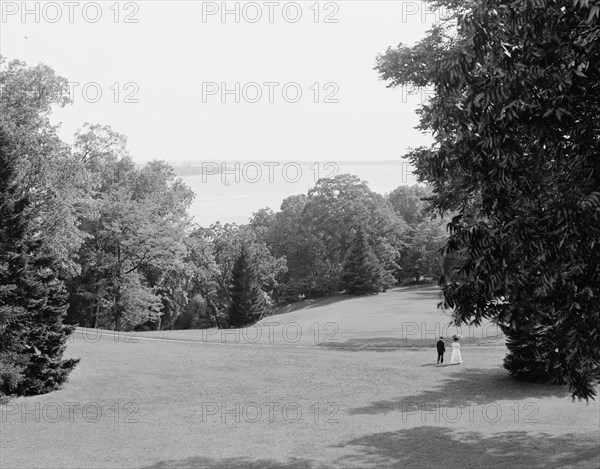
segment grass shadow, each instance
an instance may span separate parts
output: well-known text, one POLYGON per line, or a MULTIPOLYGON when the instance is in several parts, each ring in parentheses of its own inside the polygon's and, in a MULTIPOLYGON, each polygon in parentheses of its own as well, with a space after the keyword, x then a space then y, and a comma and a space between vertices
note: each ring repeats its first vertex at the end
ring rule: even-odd
POLYGON ((281 462, 270 460, 260 459, 252 460, 245 458, 227 458, 217 459, 200 456, 180 460, 170 460, 157 462, 154 465, 145 467, 144 469, 198 469, 203 468, 230 469, 261 469, 265 468, 274 469, 324 469, 324 466, 315 466, 308 460, 293 458, 286 462, 281 462))
MULTIPOLYGON (((336 293, 319 298, 311 299, 306 299, 294 302, 284 306, 280 306, 275 309, 272 316, 289 313, 304 309, 309 309, 319 307, 326 306, 343 301, 353 299, 369 297, 375 295, 352 295, 345 293, 336 293)), ((427 284, 425 285, 397 286, 389 289, 386 293, 397 293, 404 294, 409 293, 417 295, 419 299, 435 299, 442 300, 441 291, 436 285, 427 284)))
MULTIPOLYGON (((397 350, 409 348, 431 349, 434 360, 437 356, 436 347, 436 341, 431 339, 425 340, 416 338, 388 337, 372 337, 370 338, 357 338, 349 339, 343 342, 335 342, 327 341, 319 343, 318 346, 329 348, 333 350, 354 351, 358 352, 365 351, 384 351, 397 350)), ((493 347, 505 345, 505 338, 502 334, 497 336, 481 337, 473 338, 463 346, 463 350, 472 347, 493 347)))
MULTIPOLYGON (((500 367, 491 369, 472 369, 461 366, 459 372, 447 377, 437 389, 424 390, 418 394, 409 396, 403 396, 390 400, 376 401, 367 406, 349 409, 349 415, 370 414, 383 414, 396 411, 407 412, 412 412, 414 408, 424 404, 434 404, 441 407, 458 407, 466 405, 482 405, 494 402, 498 400, 519 400, 531 398, 558 397, 566 397, 570 395, 566 386, 538 384, 518 381, 510 376, 506 370, 500 367)), ((456 366, 449 364, 445 366, 456 366)))
POLYGON ((338 293, 329 296, 313 299, 305 299, 283 306, 277 307, 273 312, 272 316, 275 316, 289 313, 305 309, 309 309, 326 306, 343 301, 360 297, 358 296, 353 296, 343 293, 338 293))
POLYGON ((441 289, 437 288, 434 290, 430 288, 426 289, 424 288, 417 290, 413 291, 409 291, 410 294, 416 296, 418 300, 436 300, 439 302, 443 301, 443 295, 441 289))
POLYGON ((496 433, 488 436, 477 432, 466 432, 458 433, 444 427, 423 426, 394 432, 377 433, 351 440, 339 446, 349 446, 358 447, 359 454, 342 458, 341 463, 347 465, 361 463, 365 466, 372 465, 381 468, 493 468, 497 469, 524 468, 570 467, 583 468, 600 467, 600 455, 597 436, 591 435, 570 434, 559 436, 544 434, 533 434, 523 431, 513 431, 496 433))

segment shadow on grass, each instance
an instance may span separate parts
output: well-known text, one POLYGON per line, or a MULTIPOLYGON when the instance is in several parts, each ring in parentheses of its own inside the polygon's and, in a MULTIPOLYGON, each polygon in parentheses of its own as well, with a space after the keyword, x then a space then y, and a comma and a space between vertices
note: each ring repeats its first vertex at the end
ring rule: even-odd
POLYGON ((311 461, 293 458, 287 462, 281 462, 262 459, 252 460, 244 458, 232 458, 214 459, 198 456, 186 459, 180 460, 161 461, 151 466, 148 466, 143 469, 190 469, 211 468, 224 469, 228 468, 237 469, 260 469, 264 468, 277 469, 324 469, 325 466, 316 466, 311 464, 311 461))
MULTIPOLYGON (((430 349, 434 360, 437 358, 436 345, 436 340, 429 340, 394 337, 373 337, 369 338, 363 338, 349 339, 344 342, 322 342, 317 345, 335 350, 352 351, 375 351, 388 352, 391 350, 397 350, 409 348, 430 349)), ((505 338, 502 334, 497 336, 481 337, 472 338, 464 344, 462 349, 464 350, 474 346, 481 347, 490 347, 501 346, 505 344, 505 338)))
POLYGON ((329 305, 351 299, 360 298, 360 296, 353 296, 343 293, 338 293, 333 295, 314 299, 307 299, 295 302, 285 306, 281 306, 275 309, 272 315, 275 316, 289 313, 305 309, 310 309, 329 305))
POLYGON ((323 469, 327 467, 398 468, 489 468, 500 469, 562 467, 585 468, 600 467, 600 453, 595 435, 568 434, 560 436, 545 434, 534 434, 523 431, 503 432, 487 435, 477 432, 456 432, 444 427, 423 426, 394 432, 375 433, 335 445, 339 448, 351 448, 353 454, 339 458, 326 466, 318 465, 311 460, 293 458, 286 462, 263 459, 231 458, 216 459, 199 456, 180 460, 161 461, 143 469, 194 469, 205 468, 260 469, 264 468, 279 469, 323 469))
POLYGON ((449 376, 436 389, 424 390, 418 394, 410 396, 402 396, 395 399, 374 402, 368 406, 349 409, 349 415, 372 414, 383 414, 394 411, 413 412, 419 406, 432 404, 441 407, 460 407, 470 405, 480 405, 489 404, 499 400, 519 400, 531 398, 564 397, 571 396, 566 386, 538 384, 519 381, 511 377, 505 369, 500 367, 491 369, 471 369, 458 365, 443 365, 460 367, 457 373, 449 376))
MULTIPOLYGON (((352 295, 345 293, 336 293, 319 298, 311 299, 306 299, 289 304, 285 306, 278 306, 273 313, 274 316, 293 312, 304 309, 309 309, 319 307, 326 306, 346 300, 362 298, 367 298, 374 295, 352 295)), ((384 294, 395 293, 405 294, 407 293, 416 295, 420 299, 435 299, 442 300, 441 290, 435 285, 428 284, 424 285, 404 286, 397 286, 390 289, 384 294)))
POLYGON ((405 291, 402 293, 408 293, 417 297, 416 299, 421 300, 437 300, 441 302, 443 299, 442 291, 438 288, 433 289, 431 288, 422 288, 424 289, 412 290, 405 291))
POLYGON ((556 437, 546 434, 533 434, 523 431, 500 432, 489 436, 476 432, 457 433, 443 427, 423 426, 399 431, 373 434, 349 441, 339 446, 344 447, 351 446, 358 447, 359 454, 342 458, 339 463, 349 465, 359 463, 380 468, 493 468, 497 469, 520 468, 572 467, 583 468, 600 467, 600 455, 598 447, 597 435, 579 435, 569 434, 556 437))

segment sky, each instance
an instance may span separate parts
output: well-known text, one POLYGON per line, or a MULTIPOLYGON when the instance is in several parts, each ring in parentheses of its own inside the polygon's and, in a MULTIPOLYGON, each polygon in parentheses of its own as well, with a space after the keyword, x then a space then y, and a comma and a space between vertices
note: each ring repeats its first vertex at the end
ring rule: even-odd
POLYGON ((1 1, 0 53, 9 59, 20 59, 31 65, 45 63, 70 82, 72 103, 53 112, 53 122, 61 124, 60 136, 70 144, 74 134, 85 122, 108 125, 128 137, 128 149, 137 163, 160 158, 172 164, 229 161, 297 161, 384 160, 399 161, 409 148, 429 144, 432 139, 414 128, 418 122, 414 109, 426 98, 427 90, 389 89, 373 69, 377 55, 400 43, 411 44, 420 39, 440 14, 427 9, 426 3, 415 1, 301 1, 297 2, 105 1, 37 2, 1 1))

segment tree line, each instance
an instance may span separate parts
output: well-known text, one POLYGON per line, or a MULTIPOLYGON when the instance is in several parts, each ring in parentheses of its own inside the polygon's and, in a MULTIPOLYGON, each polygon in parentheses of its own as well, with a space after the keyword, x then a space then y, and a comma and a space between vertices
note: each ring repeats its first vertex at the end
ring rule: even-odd
POLYGON ((188 211, 195 194, 164 161, 152 161, 140 167, 127 151, 127 138, 106 125, 84 123, 70 146, 61 140, 50 120, 52 107, 69 104, 68 82, 43 63, 32 68, 17 60, 7 62, 3 57, 0 72, 0 130, 1 140, 0 207, 3 215, 0 230, 0 337, 0 392, 25 394, 49 391, 61 384, 77 361, 61 359, 66 339, 75 325, 120 330, 149 330, 246 326, 271 313, 276 305, 346 290, 353 294, 376 294, 406 279, 438 279, 444 266, 439 252, 446 236, 444 219, 432 219, 429 209, 430 190, 424 186, 400 187, 385 196, 375 193, 358 177, 346 174, 320 180, 306 193, 285 198, 277 212, 267 208, 256 211, 245 225, 215 223, 207 228, 194 224, 188 211), (45 372, 45 383, 35 381, 45 372))

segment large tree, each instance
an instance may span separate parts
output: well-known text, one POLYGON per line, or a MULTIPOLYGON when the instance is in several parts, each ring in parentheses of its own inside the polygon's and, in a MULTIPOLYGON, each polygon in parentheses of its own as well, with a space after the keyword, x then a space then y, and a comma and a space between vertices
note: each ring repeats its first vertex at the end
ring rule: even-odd
POLYGON ((57 75, 48 65, 40 64, 32 68, 17 59, 7 63, 6 59, 0 56, 0 121, 12 141, 17 142, 12 155, 15 161, 17 177, 21 191, 29 196, 28 215, 32 228, 44 233, 46 246, 60 262, 61 276, 70 277, 79 271, 77 252, 87 235, 79 227, 79 218, 91 214, 90 186, 83 176, 81 162, 71 153, 69 148, 58 136, 58 126, 50 124, 50 116, 53 106, 63 106, 70 102, 68 83, 66 79, 57 75))
MULTIPOLYGON (((327 274, 333 281, 329 281, 328 292, 340 290, 343 264, 356 231, 361 230, 373 241, 373 252, 378 258, 383 268, 383 288, 386 289, 397 282, 392 275, 392 271, 397 268, 395 262, 400 256, 399 250, 402 232, 406 229, 402 220, 393 210, 389 201, 369 188, 367 182, 352 174, 341 174, 331 178, 323 178, 317 181, 314 187, 309 190, 302 216, 302 223, 309 228, 309 232, 321 242, 324 249, 323 255, 319 256, 327 263, 327 274)), ((317 271, 318 277, 325 277, 317 271)))
POLYGON ((139 169, 129 155, 126 146, 127 138, 107 126, 85 124, 75 137, 74 153, 84 168, 84 175, 89 184, 95 215, 81 220, 81 226, 88 236, 79 253, 82 270, 81 275, 69 282, 72 297, 69 320, 90 326, 109 327, 130 329, 141 323, 152 321, 149 327, 160 327, 161 315, 165 315, 170 326, 187 302, 186 288, 189 270, 184 262, 185 250, 184 242, 190 224, 187 209, 193 198, 193 192, 177 178, 169 165, 160 161, 153 161, 139 169))
POLYGON ((433 28, 425 39, 411 47, 401 45, 380 56, 376 68, 390 86, 433 86, 436 92, 420 107, 421 129, 433 133, 434 145, 413 151, 409 156, 421 180, 430 183, 434 190, 433 206, 440 212, 457 211, 450 225, 447 253, 460 256, 462 280, 444 282, 445 305, 454 308, 457 321, 478 323, 486 317, 499 321, 508 335, 509 355, 504 365, 516 376, 541 376, 568 383, 574 397, 587 399, 596 395, 595 386, 600 379, 600 159, 600 4, 599 0, 471 1, 441 0, 434 4, 456 14, 433 28))
POLYGON ((43 234, 33 230, 30 222, 29 199, 19 186, 14 154, 14 145, 9 144, 8 133, 0 125, 0 371, 0 396, 14 394, 26 395, 44 393, 59 388, 78 361, 74 359, 62 360, 68 337, 73 329, 61 323, 68 307, 66 290, 57 276, 58 261, 45 244, 43 234))

